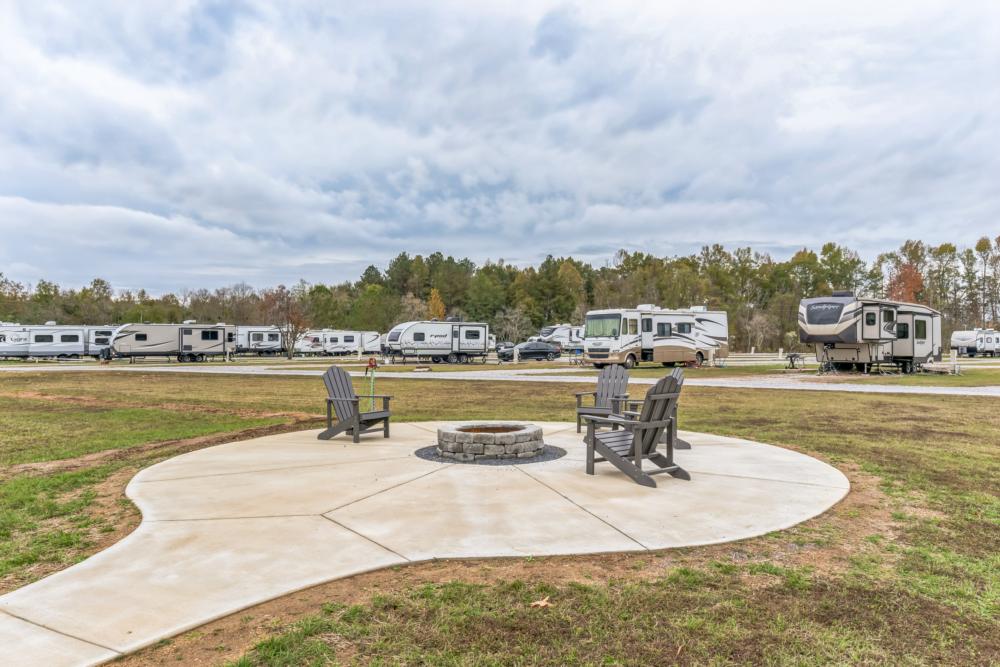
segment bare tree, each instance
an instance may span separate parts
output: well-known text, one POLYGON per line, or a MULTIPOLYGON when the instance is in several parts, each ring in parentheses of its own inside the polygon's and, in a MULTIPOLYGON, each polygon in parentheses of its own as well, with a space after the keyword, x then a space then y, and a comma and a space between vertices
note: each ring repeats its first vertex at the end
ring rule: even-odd
POLYGON ((762 312, 757 311, 750 319, 747 326, 750 341, 752 346, 758 349, 762 349, 765 342, 777 336, 780 332, 779 327, 772 317, 762 312))
POLYGON ((295 344, 309 328, 311 324, 303 293, 300 289, 290 290, 283 285, 279 285, 275 288, 262 291, 261 295, 262 309, 271 323, 279 329, 282 335, 288 359, 293 359, 295 344))
POLYGON ((524 310, 519 307, 504 309, 495 319, 495 327, 498 340, 516 342, 522 340, 530 334, 532 330, 532 325, 530 320, 524 310))

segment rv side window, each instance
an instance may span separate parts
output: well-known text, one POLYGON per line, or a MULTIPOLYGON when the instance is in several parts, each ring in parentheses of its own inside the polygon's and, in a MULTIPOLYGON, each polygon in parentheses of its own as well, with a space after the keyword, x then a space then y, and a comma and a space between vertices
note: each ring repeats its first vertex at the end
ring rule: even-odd
POLYGON ((53 342, 53 335, 35 335, 34 342, 39 343, 49 343, 53 342))
POLYGON ((468 339, 476 339, 476 340, 480 339, 480 330, 465 330, 465 338, 468 339))
POLYGON ((413 338, 414 342, 421 342, 425 341, 425 334, 422 332, 417 332, 416 334, 415 332, 413 338))
POLYGON ((355 337, 353 336, 344 336, 344 342, 346 343, 350 343, 355 342, 355 337))
POLYGON ((201 333, 201 340, 219 340, 219 332, 216 330, 202 330, 201 333))
POLYGON ((109 338, 105 337, 96 337, 94 341, 96 345, 105 345, 109 344, 109 338))
POLYGON ((643 318, 642 323, 642 331, 646 333, 652 332, 653 326, 652 319, 648 318, 643 318))
POLYGON ((868 312, 865 316, 865 324, 868 326, 875 326, 877 323, 877 318, 876 313, 872 312, 868 312))
POLYGON ((95 334, 97 336, 109 337, 114 334, 113 333, 112 331, 96 331, 95 334))
POLYGON ((895 312, 891 310, 883 310, 882 313, 883 321, 887 323, 894 322, 895 320, 895 312))
POLYGON ((666 337, 670 337, 672 334, 672 327, 670 323, 657 323, 657 336, 666 337))
POLYGON ((235 342, 236 335, 232 332, 228 333, 227 334, 227 342, 235 342))
POLYGON ((72 343, 79 342, 79 335, 68 335, 64 334, 60 336, 60 341, 64 343, 72 343))
POLYGON ((268 336, 268 341, 278 341, 279 339, 279 334, 275 333, 269 333, 268 336))
POLYGON ((627 320, 628 330, 628 334, 633 335, 638 334, 638 324, 637 320, 633 319, 627 320))
POLYGON ((263 334, 261 333, 255 333, 251 335, 251 340, 255 342, 262 342, 263 340, 263 334))
POLYGON ((909 327, 908 323, 897 323, 897 339, 909 339, 909 327))
POLYGON ((147 334, 141 333, 139 333, 135 335, 135 340, 138 341, 146 341, 147 339, 147 334))
POLYGON ((339 343, 339 338, 337 337, 331 337, 333 336, 327 338, 328 342, 333 343, 339 343))
POLYGON ((192 329, 183 329, 182 332, 183 335, 192 335, 193 331, 192 329))
POLYGON ((690 334, 693 326, 689 323, 677 323, 677 329, 678 333, 683 334, 690 334))
POLYGON ((927 335, 927 324, 926 320, 918 319, 914 322, 915 333, 915 338, 920 339, 926 339, 927 335))

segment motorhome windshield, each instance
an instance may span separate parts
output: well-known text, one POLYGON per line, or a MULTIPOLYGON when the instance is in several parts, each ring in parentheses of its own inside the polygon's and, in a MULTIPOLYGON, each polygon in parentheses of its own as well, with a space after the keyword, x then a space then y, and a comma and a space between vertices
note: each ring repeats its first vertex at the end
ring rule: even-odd
POLYGON ((827 325, 839 323, 844 306, 844 304, 835 302, 821 302, 809 304, 806 310, 806 319, 808 324, 819 325, 827 325))
POLYGON ((585 338, 608 337, 615 338, 619 336, 621 323, 621 314, 596 314, 586 316, 585 334, 585 338))
POLYGON ((401 329, 391 331, 388 335, 388 341, 394 342, 399 340, 402 330, 401 329))

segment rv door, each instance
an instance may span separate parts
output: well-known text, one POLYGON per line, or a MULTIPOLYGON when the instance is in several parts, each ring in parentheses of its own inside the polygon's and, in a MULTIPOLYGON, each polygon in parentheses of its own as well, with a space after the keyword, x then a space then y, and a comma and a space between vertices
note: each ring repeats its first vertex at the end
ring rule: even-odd
POLYGON ((187 353, 191 353, 194 351, 196 343, 196 333, 193 328, 185 327, 180 328, 179 349, 182 354, 187 353))
POLYGON ((650 316, 643 316, 640 323, 641 327, 641 348, 644 350, 652 350, 654 346, 654 338, 655 334, 653 318, 650 316))
POLYGON ((459 350, 463 352, 472 353, 485 351, 485 340, 483 327, 479 326, 460 326, 459 350))
POLYGON ((879 307, 875 305, 865 305, 862 310, 862 340, 867 341, 878 341, 881 337, 879 322, 879 307))

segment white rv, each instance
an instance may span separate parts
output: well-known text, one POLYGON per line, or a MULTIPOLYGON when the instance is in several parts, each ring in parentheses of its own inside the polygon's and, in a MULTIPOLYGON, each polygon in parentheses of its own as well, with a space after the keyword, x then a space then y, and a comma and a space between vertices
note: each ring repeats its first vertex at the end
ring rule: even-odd
POLYGON ((957 331, 952 332, 950 343, 950 349, 955 350, 958 355, 967 355, 973 358, 977 351, 977 335, 980 329, 957 331))
POLYGON ((490 334, 488 324, 482 323, 431 320, 425 321, 406 322, 396 326, 388 332, 386 342, 389 355, 394 358, 398 356, 405 360, 409 358, 425 358, 437 363, 464 363, 474 358, 485 358, 489 351, 490 334))
POLYGON ((321 355, 326 354, 325 347, 329 330, 308 330, 297 339, 294 345, 294 353, 304 355, 321 355))
POLYGON ((567 324, 558 324, 549 326, 543 327, 536 336, 529 338, 530 341, 537 341, 560 345, 563 350, 569 352, 583 351, 584 347, 584 327, 567 324))
POLYGON ((122 357, 176 357, 178 361, 205 361, 207 357, 224 355, 235 351, 237 346, 237 333, 235 325, 217 324, 199 324, 195 322, 187 322, 180 324, 151 324, 131 323, 120 326, 114 332, 111 347, 111 355, 122 357))
POLYGON ((822 363, 829 363, 835 367, 868 370, 872 365, 894 364, 906 373, 923 364, 942 359, 941 314, 926 306, 880 299, 860 298, 849 291, 840 291, 831 296, 801 299, 798 316, 800 342, 815 345, 817 359, 822 363))
POLYGON ((41 358, 51 357, 60 358, 77 358, 85 356, 98 357, 109 345, 113 327, 99 327, 80 325, 58 325, 54 322, 49 322, 44 325, 22 325, 6 323, 0 326, 0 357, 41 358))
POLYGON ((236 326, 237 335, 236 352, 256 354, 259 356, 280 354, 284 349, 280 330, 274 326, 236 326))
POLYGON ((681 363, 702 363, 712 358, 719 359, 727 357, 729 352, 728 315, 723 311, 710 311, 701 306, 693 306, 687 309, 663 309, 651 304, 642 304, 633 309, 617 309, 595 310, 587 313, 584 333, 585 343, 584 361, 600 368, 610 364, 619 364, 631 368, 642 362, 660 363, 665 366, 681 363))
POLYGON ((982 356, 987 356, 996 357, 1000 343, 1000 333, 993 329, 977 329, 975 353, 982 356))
POLYGON ((331 330, 324 330, 324 353, 329 355, 366 354, 375 354, 380 352, 380 333, 373 331, 331 330))

